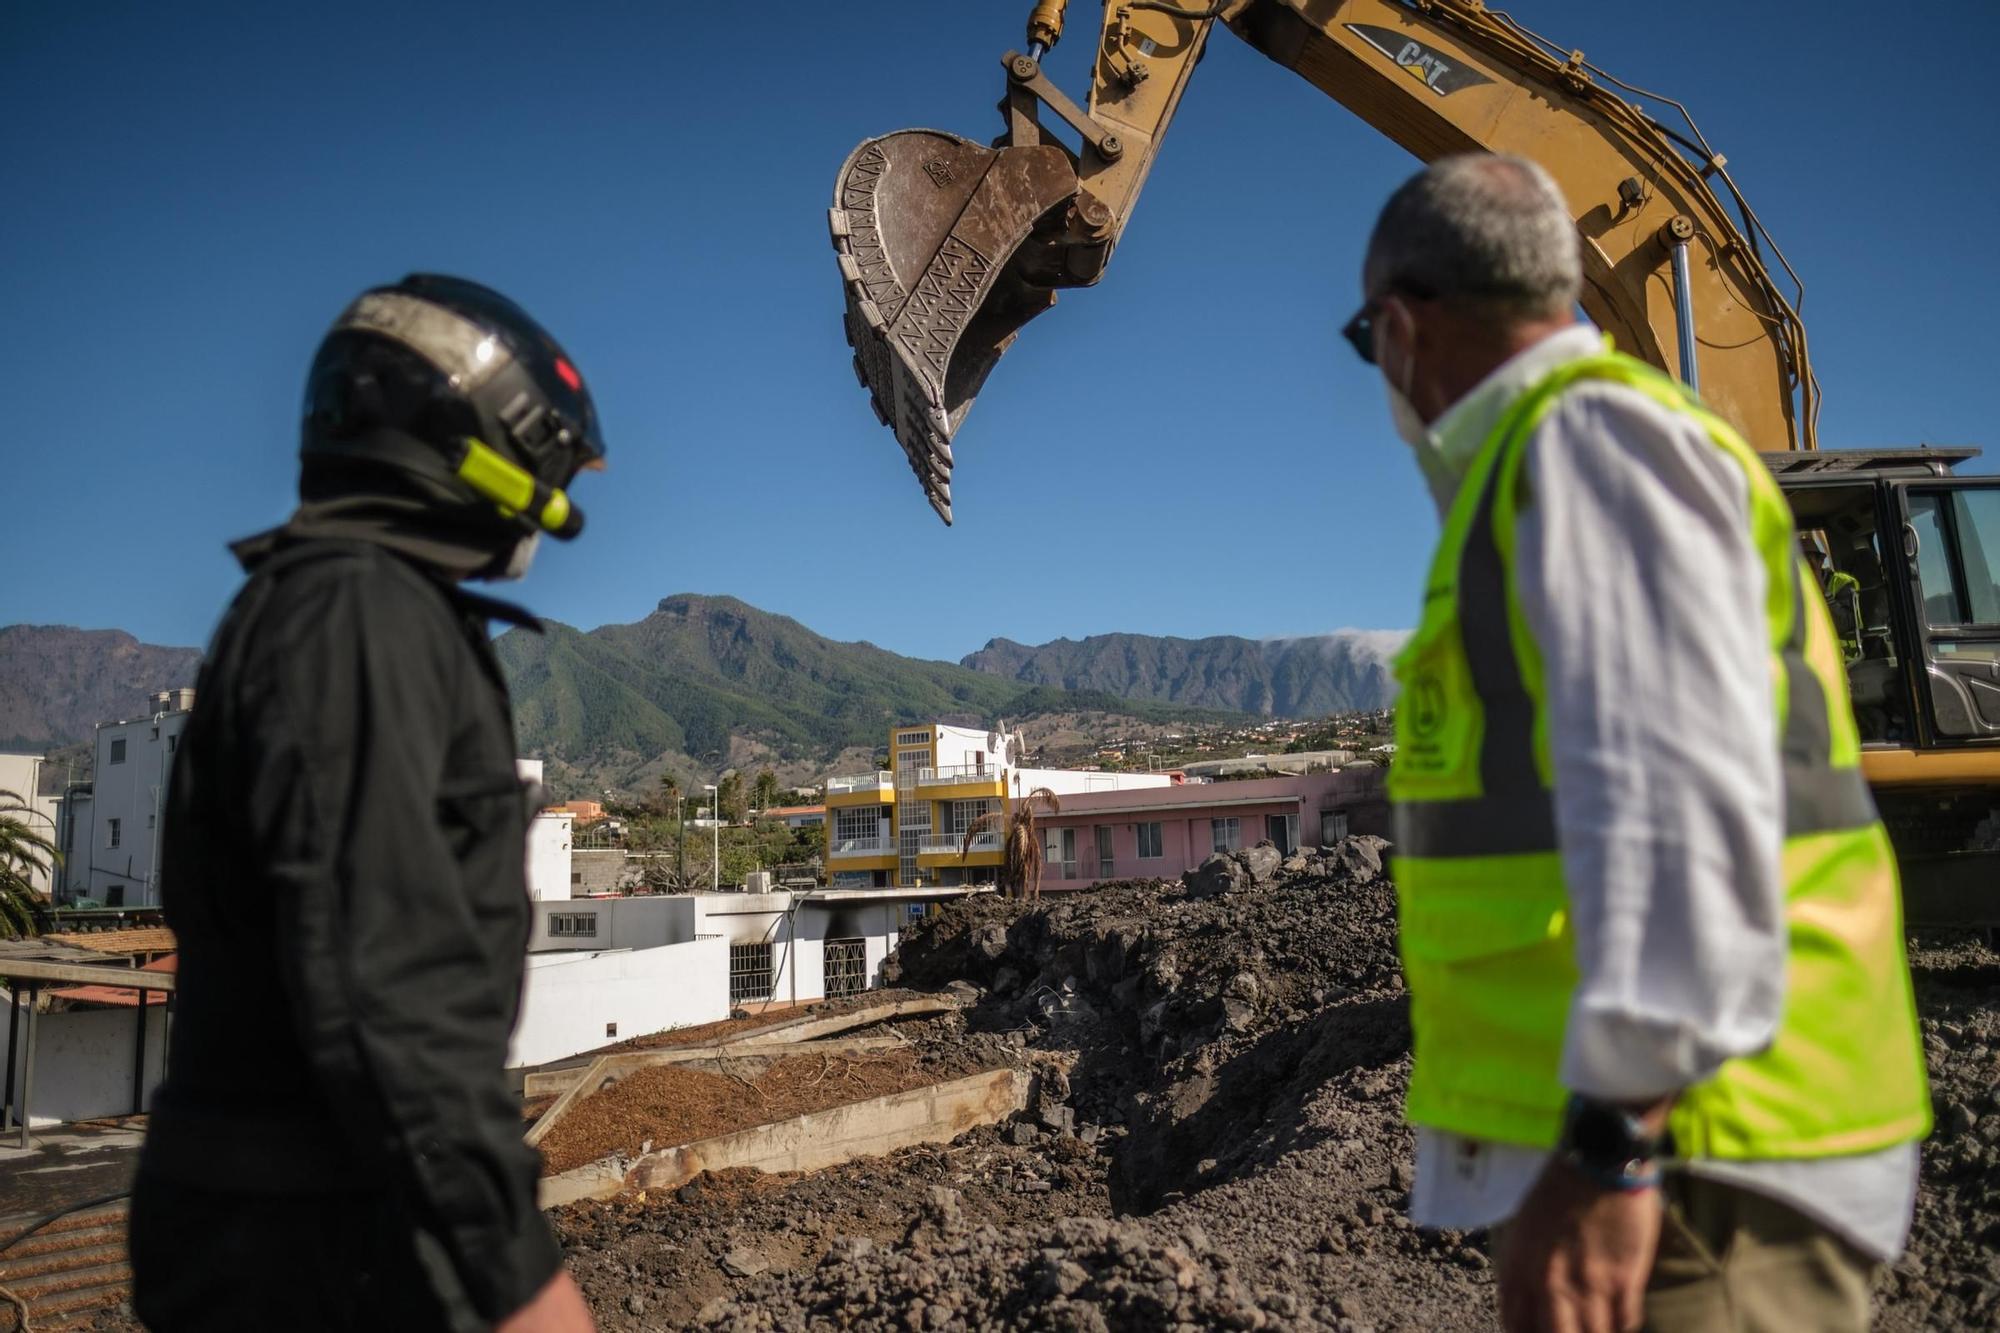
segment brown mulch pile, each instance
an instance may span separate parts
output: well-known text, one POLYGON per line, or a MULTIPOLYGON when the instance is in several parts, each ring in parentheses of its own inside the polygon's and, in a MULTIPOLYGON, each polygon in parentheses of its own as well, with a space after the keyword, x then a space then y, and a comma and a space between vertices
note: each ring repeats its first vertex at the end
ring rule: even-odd
POLYGON ((877 1055, 798 1055, 775 1060, 753 1079, 674 1064, 640 1069, 572 1106, 541 1141, 545 1173, 556 1174, 619 1151, 633 1157, 650 1148, 665 1148, 929 1084, 965 1071, 943 1071, 922 1062, 914 1050, 899 1050, 877 1055))

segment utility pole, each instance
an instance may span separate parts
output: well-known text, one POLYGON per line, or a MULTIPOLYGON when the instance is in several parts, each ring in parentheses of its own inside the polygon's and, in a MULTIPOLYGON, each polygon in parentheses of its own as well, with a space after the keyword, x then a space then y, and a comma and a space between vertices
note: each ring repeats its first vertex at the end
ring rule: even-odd
POLYGON ((676 845, 677 851, 677 881, 683 890, 685 885, 685 797, 676 794, 677 830, 676 845))
POLYGON ((704 789, 711 794, 712 870, 712 891, 719 891, 719 800, 718 787, 714 784, 704 784, 704 789))

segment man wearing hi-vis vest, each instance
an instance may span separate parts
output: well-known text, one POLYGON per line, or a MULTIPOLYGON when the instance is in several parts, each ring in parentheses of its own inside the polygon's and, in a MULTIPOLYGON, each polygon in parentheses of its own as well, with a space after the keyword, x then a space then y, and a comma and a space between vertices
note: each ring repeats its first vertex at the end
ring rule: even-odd
POLYGON ((1439 161, 1396 191, 1376 224, 1363 270, 1364 304, 1344 333, 1383 374, 1397 431, 1414 450, 1444 519, 1417 629, 1398 661, 1395 871, 1416 1052, 1406 1110, 1418 1137, 1412 1212, 1421 1225, 1494 1229, 1501 1318, 1508 1330, 1865 1329, 1872 1271, 1904 1246, 1929 1108, 1890 850, 1862 777, 1839 645, 1778 487, 1748 444, 1690 393, 1574 319, 1582 279, 1578 237, 1568 206, 1545 171, 1519 158, 1483 154, 1439 161))

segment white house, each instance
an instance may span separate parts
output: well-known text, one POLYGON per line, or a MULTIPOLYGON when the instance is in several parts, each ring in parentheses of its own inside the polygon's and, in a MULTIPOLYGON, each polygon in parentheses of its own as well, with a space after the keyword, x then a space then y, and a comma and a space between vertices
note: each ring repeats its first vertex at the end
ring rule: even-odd
POLYGON ((928 911, 933 902, 983 890, 935 886, 916 890, 872 889, 592 896, 537 902, 522 1010, 510 1049, 511 1066, 545 1063, 629 1037, 720 1020, 739 1008, 782 1007, 850 994, 879 986, 881 968, 907 921, 928 911))
MULTIPOLYGON (((38 792, 43 756, 15 753, 0 753, 0 792, 18 796, 28 808, 11 815, 36 833, 61 847, 57 824, 59 803, 55 798, 39 796, 38 792)), ((53 889, 52 876, 48 870, 37 870, 30 873, 31 884, 43 895, 50 895, 53 889)))
POLYGON ((153 694, 149 717, 101 724, 95 729, 93 781, 87 790, 79 789, 67 799, 59 822, 64 859, 58 897, 67 903, 86 898, 107 906, 155 906, 159 903, 158 874, 161 823, 173 759, 194 701, 194 690, 183 688, 153 694))

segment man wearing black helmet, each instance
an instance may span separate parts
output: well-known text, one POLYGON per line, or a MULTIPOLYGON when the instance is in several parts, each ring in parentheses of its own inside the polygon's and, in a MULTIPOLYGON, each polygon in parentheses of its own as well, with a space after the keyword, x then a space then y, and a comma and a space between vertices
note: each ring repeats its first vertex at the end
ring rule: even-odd
POLYGON ((525 611, 465 591, 464 581, 520 576, 543 532, 569 539, 582 527, 565 488, 604 456, 594 409, 579 374, 547 332, 504 296, 465 280, 421 275, 360 295, 324 339, 307 383, 299 508, 282 527, 234 546, 248 576, 211 643, 176 760, 163 834, 162 897, 181 952, 167 1079, 156 1097, 131 1217, 137 1314, 157 1333, 185 1330, 590 1330, 591 1318, 535 1201, 539 1156, 522 1142, 520 1108, 501 1072, 519 1001, 530 922, 523 861, 530 798, 516 775, 509 697, 487 635, 491 619, 533 626, 525 611))

